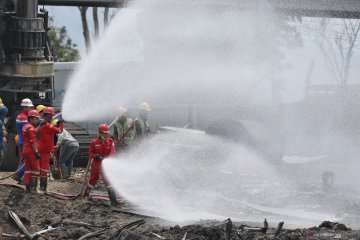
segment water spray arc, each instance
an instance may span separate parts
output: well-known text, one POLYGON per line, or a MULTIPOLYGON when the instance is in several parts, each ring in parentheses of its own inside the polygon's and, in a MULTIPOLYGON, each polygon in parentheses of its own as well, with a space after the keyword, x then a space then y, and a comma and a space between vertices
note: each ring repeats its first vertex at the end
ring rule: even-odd
MULTIPOLYGON (((104 37, 76 74, 64 101, 63 110, 66 119, 79 120, 112 115, 118 104, 130 106, 144 99, 156 105, 194 104, 202 107, 199 124, 204 130, 219 116, 213 127, 232 133, 237 129, 242 137, 252 139, 268 135, 271 142, 282 150, 282 123, 280 103, 272 100, 270 74, 278 74, 279 39, 279 19, 275 12, 264 9, 256 11, 233 8, 216 8, 213 4, 191 7, 173 1, 174 7, 168 9, 169 3, 157 1, 149 4, 135 1, 117 15, 104 37), (252 134, 240 130, 246 125, 257 125, 253 123, 264 122, 270 134, 252 134), (87 106, 73 114, 74 104, 87 106), (114 62, 106 61, 115 53, 120 56, 114 62), (229 116, 239 124, 230 125, 225 119, 229 116), (92 99, 93 89, 97 89, 98 99, 92 99), (258 113, 256 106, 262 106, 258 113), (110 52, 107 46, 113 46, 110 52)), ((141 143, 135 150, 104 161, 105 174, 120 194, 133 203, 157 216, 176 221, 231 217, 235 219, 255 221, 262 215, 270 215, 273 221, 284 221, 297 225, 312 224, 325 218, 334 219, 335 212, 327 206, 320 209, 313 209, 314 202, 320 202, 317 195, 312 203, 300 196, 296 173, 301 172, 293 165, 282 172, 275 167, 283 163, 270 164, 268 154, 260 154, 247 145, 217 138, 203 132, 184 129, 172 132, 162 133, 141 143), (161 200, 153 195, 162 195, 161 200)), ((275 154, 280 161, 283 152, 265 142, 259 145, 261 150, 275 150, 275 154)), ((317 178, 309 173, 302 176, 305 180, 317 178)), ((314 181, 313 188, 318 190, 314 181)))

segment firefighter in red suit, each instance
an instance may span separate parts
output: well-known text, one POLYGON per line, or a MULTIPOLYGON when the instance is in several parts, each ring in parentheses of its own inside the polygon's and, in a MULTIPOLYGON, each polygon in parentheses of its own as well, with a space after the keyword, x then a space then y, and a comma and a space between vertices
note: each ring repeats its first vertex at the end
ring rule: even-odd
POLYGON ((36 137, 36 131, 35 126, 37 126, 40 117, 39 113, 35 110, 30 110, 28 113, 28 123, 23 127, 22 131, 24 143, 22 151, 22 155, 25 160, 25 166, 24 183, 27 192, 32 192, 32 191, 36 192, 37 188, 38 179, 40 172, 40 160, 41 158, 38 149, 38 145, 36 137))
POLYGON ((91 167, 91 175, 85 193, 85 197, 88 197, 90 192, 92 188, 94 188, 100 176, 101 175, 106 188, 108 189, 109 198, 112 206, 115 206, 119 204, 117 200, 115 192, 110 187, 108 181, 104 177, 102 173, 102 161, 103 159, 112 155, 115 153, 115 148, 114 144, 113 139, 109 138, 109 132, 110 134, 109 128, 107 124, 100 124, 98 128, 99 133, 99 137, 92 140, 89 149, 89 156, 92 160, 91 167))
POLYGON ((40 190, 46 193, 47 189, 47 179, 50 167, 50 158, 54 151, 54 136, 61 133, 63 128, 63 124, 61 120, 58 121, 56 126, 52 126, 51 122, 55 112, 52 107, 46 107, 43 111, 43 119, 40 124, 39 135, 40 136, 39 141, 39 152, 41 156, 40 165, 40 190))

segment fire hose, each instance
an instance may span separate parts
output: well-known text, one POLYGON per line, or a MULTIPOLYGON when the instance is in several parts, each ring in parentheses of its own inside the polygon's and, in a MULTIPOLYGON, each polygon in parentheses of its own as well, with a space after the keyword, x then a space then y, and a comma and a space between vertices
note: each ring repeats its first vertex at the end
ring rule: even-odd
MULTIPOLYGON (((75 200, 81 196, 83 195, 87 181, 87 176, 92 160, 93 159, 89 159, 85 173, 84 178, 83 184, 80 192, 76 194, 66 194, 54 192, 47 192, 45 193, 46 195, 54 197, 61 200, 75 200)), ((124 139, 129 132, 133 129, 134 125, 133 123, 119 138, 114 144, 116 145, 124 139)), ((98 199, 103 199, 105 200, 109 198, 105 198, 101 195, 93 195, 95 196, 91 198, 98 199)))
POLYGON ((61 200, 75 200, 79 197, 83 195, 85 188, 86 183, 87 185, 87 175, 90 168, 91 162, 92 162, 92 158, 89 159, 89 160, 85 171, 83 183, 81 189, 79 193, 72 195, 68 194, 68 195, 55 192, 45 192, 45 195, 51 196, 61 200))
MULTIPOLYGON (((85 172, 83 182, 80 193, 68 194, 61 193, 55 192, 45 192, 45 195, 50 196, 56 198, 60 200, 75 200, 81 196, 83 195, 87 181, 87 175, 89 171, 91 163, 93 159, 89 159, 85 172)), ((116 145, 124 139, 134 126, 134 124, 132 124, 119 138, 114 144, 116 145)), ((106 200, 109 199, 102 195, 96 195, 96 194, 91 198, 96 199, 102 200, 106 200)), ((4 185, 13 186, 23 189, 24 189, 24 187, 18 185, 6 183, 0 183, 0 185, 4 185)), ((21 168, 18 169, 18 170, 11 174, 5 177, 0 179, 1 180, 3 180, 12 176, 16 174, 21 168)))
POLYGON ((9 178, 15 175, 26 166, 24 164, 23 166, 19 168, 14 172, 4 177, 1 177, 0 180, 4 180, 9 178))
POLYGON ((132 123, 130 127, 120 136, 118 140, 114 142, 114 145, 116 145, 120 143, 126 136, 134 127, 134 123, 132 123))

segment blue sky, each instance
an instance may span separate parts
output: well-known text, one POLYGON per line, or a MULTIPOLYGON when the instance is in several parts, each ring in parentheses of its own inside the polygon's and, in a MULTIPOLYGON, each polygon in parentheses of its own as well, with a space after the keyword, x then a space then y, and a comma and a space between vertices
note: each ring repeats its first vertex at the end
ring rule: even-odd
MULTIPOLYGON (((79 9, 76 7, 62 7, 48 6, 45 8, 49 11, 49 15, 54 18, 54 25, 58 27, 62 26, 66 26, 69 35, 73 42, 77 44, 82 56, 86 55, 85 54, 85 49, 83 37, 80 13, 79 9)), ((91 34, 93 34, 92 10, 88 9, 87 13, 88 17, 88 21, 90 26, 91 34)), ((99 13, 103 13, 103 10, 100 10, 99 13)))

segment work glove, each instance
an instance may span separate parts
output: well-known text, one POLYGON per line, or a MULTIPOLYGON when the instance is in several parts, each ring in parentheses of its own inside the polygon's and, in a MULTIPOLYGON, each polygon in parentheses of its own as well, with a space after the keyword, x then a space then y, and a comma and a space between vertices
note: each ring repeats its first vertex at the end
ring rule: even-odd
POLYGON ((38 160, 42 159, 41 158, 40 154, 38 153, 40 152, 35 152, 36 158, 38 160))
POLYGON ((46 120, 41 119, 39 123, 40 126, 44 126, 47 122, 46 120))
POLYGON ((99 155, 96 155, 94 159, 97 160, 102 161, 103 159, 103 157, 99 155))
POLYGON ((64 120, 60 119, 57 121, 56 127, 59 127, 60 125, 60 124, 64 123, 64 120))

